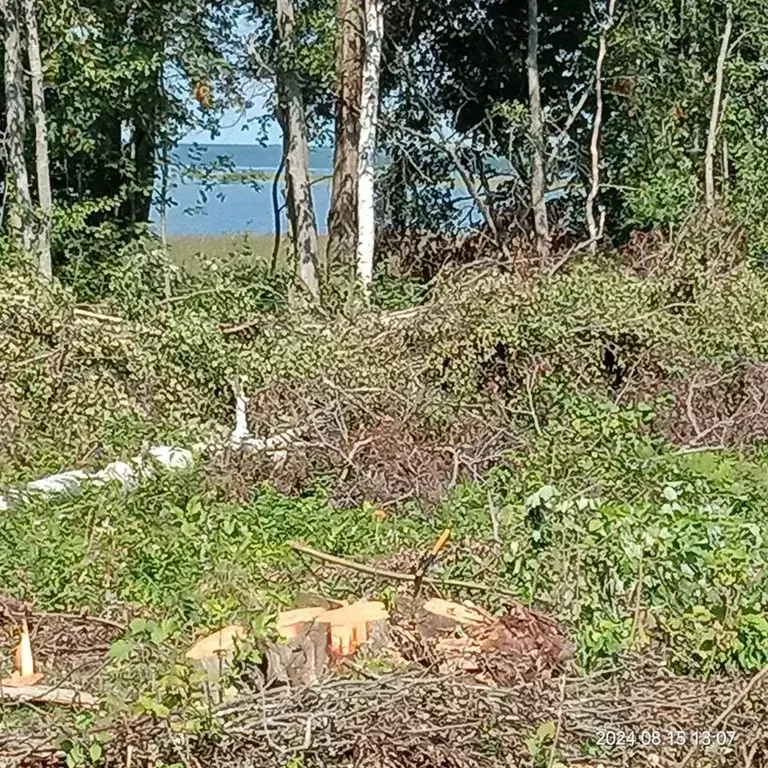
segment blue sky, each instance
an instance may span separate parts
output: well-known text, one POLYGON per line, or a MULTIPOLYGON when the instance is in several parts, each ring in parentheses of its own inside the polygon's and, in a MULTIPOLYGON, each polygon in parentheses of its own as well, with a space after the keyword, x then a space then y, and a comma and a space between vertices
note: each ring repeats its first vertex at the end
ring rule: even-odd
MULTIPOLYGON (((196 141, 205 144, 226 145, 250 145, 256 143, 257 127, 253 125, 247 128, 249 122, 265 115, 269 110, 269 102, 273 95, 268 87, 254 80, 251 84, 252 90, 249 96, 254 101, 254 106, 243 114, 236 110, 228 110, 223 117, 220 124, 220 134, 213 140, 208 132, 192 132, 183 139, 184 143, 196 141)), ((238 25, 238 31, 245 41, 256 29, 247 16, 243 16, 238 25)), ((282 135, 276 121, 271 120, 267 144, 282 144, 282 135)))
MULTIPOLYGON (((244 129, 252 119, 262 117, 266 112, 265 105, 257 103, 254 107, 242 114, 236 110, 228 110, 221 120, 220 135, 212 140, 209 133, 197 131, 189 134, 184 138, 184 142, 197 142, 206 144, 227 145, 237 144, 242 146, 256 143, 256 130, 255 126, 244 129)), ((282 140, 280 129, 274 119, 270 125, 267 144, 280 144, 282 140)))

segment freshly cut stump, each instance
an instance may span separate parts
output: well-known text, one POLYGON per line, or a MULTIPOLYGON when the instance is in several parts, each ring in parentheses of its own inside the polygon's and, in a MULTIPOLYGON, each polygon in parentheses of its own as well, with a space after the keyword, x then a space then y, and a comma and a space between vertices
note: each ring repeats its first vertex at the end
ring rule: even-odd
POLYGON ((377 625, 387 622, 389 615, 383 603, 372 601, 361 600, 348 606, 324 612, 317 619, 318 623, 326 623, 329 627, 329 650, 332 656, 341 657, 352 655, 362 646, 367 644, 372 636, 382 634, 377 625))
POLYGON ((26 619, 22 619, 22 631, 20 641, 15 653, 15 668, 10 677, 0 681, 0 687, 11 688, 20 688, 34 686, 43 680, 44 675, 35 671, 35 666, 31 643, 31 638, 26 619))
POLYGON ((364 646, 369 647, 382 644, 388 637, 387 627, 388 613, 382 603, 362 600, 352 604, 330 609, 314 606, 294 609, 280 613, 277 622, 278 633, 285 642, 269 647, 266 652, 266 679, 268 684, 277 682, 293 686, 308 686, 320 679, 329 662, 352 655, 364 646))
POLYGON ((556 623, 551 619, 531 611, 521 604, 512 603, 503 616, 494 616, 483 609, 471 603, 460 603, 439 599, 433 599, 411 609, 410 617, 403 615, 398 622, 397 637, 403 645, 403 654, 408 659, 436 667, 444 674, 468 674, 483 684, 510 685, 521 680, 544 679, 551 677, 568 658, 569 645, 556 623))
POLYGON ((266 649, 266 681, 268 685, 278 683, 294 686, 308 686, 314 684, 321 676, 326 664, 327 654, 327 625, 317 623, 317 618, 326 610, 322 607, 309 607, 295 609, 283 612, 278 615, 277 630, 283 641, 266 649))

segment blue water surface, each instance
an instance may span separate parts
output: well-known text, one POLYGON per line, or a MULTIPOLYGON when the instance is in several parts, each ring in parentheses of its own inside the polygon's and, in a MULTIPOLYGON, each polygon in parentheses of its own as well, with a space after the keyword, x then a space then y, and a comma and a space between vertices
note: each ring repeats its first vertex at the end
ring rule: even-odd
MULTIPOLYGON (((173 202, 167 213, 167 232, 169 236, 215 236, 248 232, 261 235, 271 234, 275 231, 271 184, 266 184, 257 189, 241 184, 221 184, 207 192, 200 183, 182 183, 172 191, 173 202)), ((312 185, 313 197, 318 230, 322 234, 327 231, 326 223, 330 204, 330 182, 318 181, 312 185)), ((286 232, 287 225, 284 209, 281 214, 281 231, 286 232)), ((160 217, 156 206, 152 216, 152 220, 156 227, 160 217)), ((279 195, 279 203, 283 203, 282 190, 279 195)))

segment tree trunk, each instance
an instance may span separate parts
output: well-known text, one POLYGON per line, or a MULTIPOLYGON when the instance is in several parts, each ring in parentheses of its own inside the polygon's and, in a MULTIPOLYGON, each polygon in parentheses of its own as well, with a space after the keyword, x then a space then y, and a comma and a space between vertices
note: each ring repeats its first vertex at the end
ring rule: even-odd
POLYGON ((340 262, 352 265, 358 239, 358 176, 360 129, 360 110, 362 95, 362 79, 365 12, 364 0, 337 0, 337 79, 334 166, 331 204, 328 221, 327 262, 331 264, 340 262))
POLYGON ((604 221, 604 215, 599 224, 595 216, 595 205, 599 191, 600 175, 600 134, 602 122, 603 106, 602 71, 607 48, 606 37, 608 29, 612 26, 614 17, 616 0, 609 0, 607 26, 600 35, 598 53, 595 70, 595 112, 593 120, 590 148, 591 160, 591 182, 586 204, 586 214, 589 237, 590 250, 596 251, 597 241, 601 238, 604 221))
POLYGON ((376 146, 376 132, 378 113, 381 49, 383 34, 383 20, 381 0, 366 0, 365 39, 360 128, 358 184, 358 223, 357 268, 365 290, 368 291, 372 282, 375 239, 374 189, 374 166, 376 146))
POLYGON ((9 204, 9 222, 12 230, 19 239, 25 252, 31 256, 33 248, 32 218, 33 214, 28 175, 24 153, 24 144, 26 129, 26 121, 21 50, 21 15, 18 0, 4 0, 3 13, 5 25, 5 48, 4 77, 6 108, 6 150, 8 161, 9 178, 5 183, 10 185, 9 204))
POLYGON ((310 186, 308 141, 301 87, 295 69, 296 50, 294 0, 277 0, 277 24, 280 52, 278 79, 279 101, 284 105, 288 147, 286 164, 288 181, 288 195, 292 203, 294 240, 298 256, 300 277, 314 299, 318 300, 320 295, 317 263, 317 231, 310 186))
MULTIPOLYGON (((162 65, 153 61, 151 67, 143 74, 142 85, 132 106, 132 132, 131 143, 134 178, 129 180, 130 191, 124 206, 124 221, 130 225, 147 223, 150 219, 157 166, 158 146, 158 130, 167 112, 166 105, 167 98, 164 86, 162 65)), ((134 38, 144 46, 166 57, 163 26, 166 14, 159 11, 162 5, 148 4, 134 14, 131 24, 134 38)))
POLYGON ((528 0, 528 40, 527 63, 530 115, 530 126, 532 149, 531 172, 531 194, 538 253, 544 258, 550 253, 550 238, 548 218, 545 198, 544 129, 540 92, 540 82, 538 62, 538 0, 528 0))
POLYGON ((37 249, 39 256, 40 272, 47 277, 52 277, 51 241, 52 198, 49 159, 47 126, 44 93, 43 67, 41 59, 35 5, 34 0, 24 0, 31 82, 32 102, 35 130, 35 147, 38 199, 41 215, 37 233, 38 237, 37 249))
POLYGON ((130 197, 130 220, 132 224, 148 222, 151 214, 152 200, 156 169, 156 148, 154 115, 137 115, 134 126, 133 139, 135 174, 135 187, 130 197))
POLYGON ((715 86, 705 153, 705 194, 707 210, 712 211, 715 205, 714 160, 720 117, 720 110, 722 95, 725 64, 729 47, 732 28, 732 10, 729 4, 727 11, 726 21, 716 67, 715 86))

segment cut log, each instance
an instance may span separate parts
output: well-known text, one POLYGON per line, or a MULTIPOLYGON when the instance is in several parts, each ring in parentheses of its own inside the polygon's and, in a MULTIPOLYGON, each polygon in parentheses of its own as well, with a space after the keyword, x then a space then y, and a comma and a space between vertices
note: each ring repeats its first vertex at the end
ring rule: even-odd
POLYGON ((383 603, 379 602, 362 600, 345 607, 327 611, 319 615, 316 620, 319 623, 327 623, 330 628, 330 639, 329 643, 331 654, 345 656, 353 654, 359 647, 367 643, 373 630, 373 625, 379 622, 385 622, 390 617, 383 603))
POLYGON ((13 703, 31 702, 36 703, 49 703, 68 706, 95 707, 98 701, 95 697, 85 692, 73 689, 53 688, 46 686, 40 686, 8 687, 0 686, 0 699, 13 703))

